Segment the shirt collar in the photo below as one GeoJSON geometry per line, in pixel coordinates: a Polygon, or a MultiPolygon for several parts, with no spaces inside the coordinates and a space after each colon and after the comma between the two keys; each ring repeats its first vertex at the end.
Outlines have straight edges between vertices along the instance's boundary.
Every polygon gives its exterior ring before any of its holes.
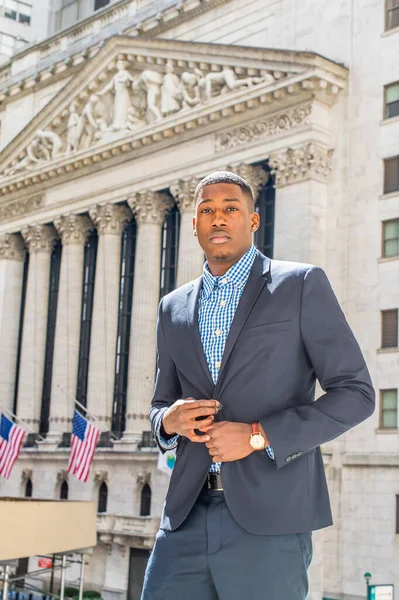
{"type": "Polygon", "coordinates": [[[213,276],[209,269],[208,262],[205,262],[203,272],[203,285],[202,294],[204,298],[208,297],[215,287],[222,287],[231,285],[236,286],[243,287],[248,279],[256,254],[256,249],[252,244],[248,251],[222,276],[213,276]]]}

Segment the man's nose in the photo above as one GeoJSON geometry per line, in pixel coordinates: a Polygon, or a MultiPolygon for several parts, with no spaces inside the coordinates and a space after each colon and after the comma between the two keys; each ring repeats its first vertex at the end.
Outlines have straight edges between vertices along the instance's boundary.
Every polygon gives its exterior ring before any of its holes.
{"type": "Polygon", "coordinates": [[[223,211],[215,210],[214,215],[212,226],[215,227],[221,227],[226,226],[226,217],[223,211]]]}

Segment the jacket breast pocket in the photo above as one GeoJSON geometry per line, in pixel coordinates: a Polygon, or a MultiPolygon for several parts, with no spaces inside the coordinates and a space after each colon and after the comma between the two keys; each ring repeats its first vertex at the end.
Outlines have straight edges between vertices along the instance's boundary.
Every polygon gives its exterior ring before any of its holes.
{"type": "Polygon", "coordinates": [[[290,320],[285,320],[287,321],[282,321],[270,323],[249,327],[247,330],[248,335],[252,336],[263,335],[276,332],[283,331],[290,329],[290,320]]]}

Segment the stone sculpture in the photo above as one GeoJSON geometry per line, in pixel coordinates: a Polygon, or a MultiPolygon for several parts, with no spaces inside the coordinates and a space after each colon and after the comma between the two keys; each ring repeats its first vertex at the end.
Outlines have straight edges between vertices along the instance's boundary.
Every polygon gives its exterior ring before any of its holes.
{"type": "Polygon", "coordinates": [[[114,96],[113,109],[113,121],[110,128],[114,130],[120,130],[125,128],[127,124],[129,111],[131,107],[130,89],[134,79],[127,69],[128,62],[122,59],[119,59],[116,64],[117,72],[110,81],[97,95],[102,96],[109,92],[112,92],[114,96]]]}
{"type": "Polygon", "coordinates": [[[161,111],[164,116],[167,116],[180,110],[182,102],[182,86],[179,78],[174,71],[173,63],[169,60],[166,64],[166,73],[163,78],[161,93],[161,111]]]}
{"type": "Polygon", "coordinates": [[[142,102],[140,103],[146,105],[146,117],[149,122],[160,119],[162,117],[159,105],[161,92],[161,88],[163,81],[163,74],[156,71],[150,70],[144,70],[132,84],[133,93],[141,94],[142,102]]]}

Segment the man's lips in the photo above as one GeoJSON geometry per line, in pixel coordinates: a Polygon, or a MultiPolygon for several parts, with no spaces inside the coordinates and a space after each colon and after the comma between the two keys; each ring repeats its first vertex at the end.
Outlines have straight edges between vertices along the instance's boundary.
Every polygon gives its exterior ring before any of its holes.
{"type": "Polygon", "coordinates": [[[221,231],[222,232],[216,232],[212,233],[210,237],[210,241],[215,244],[225,243],[226,241],[230,240],[230,236],[225,232],[221,231]]]}

